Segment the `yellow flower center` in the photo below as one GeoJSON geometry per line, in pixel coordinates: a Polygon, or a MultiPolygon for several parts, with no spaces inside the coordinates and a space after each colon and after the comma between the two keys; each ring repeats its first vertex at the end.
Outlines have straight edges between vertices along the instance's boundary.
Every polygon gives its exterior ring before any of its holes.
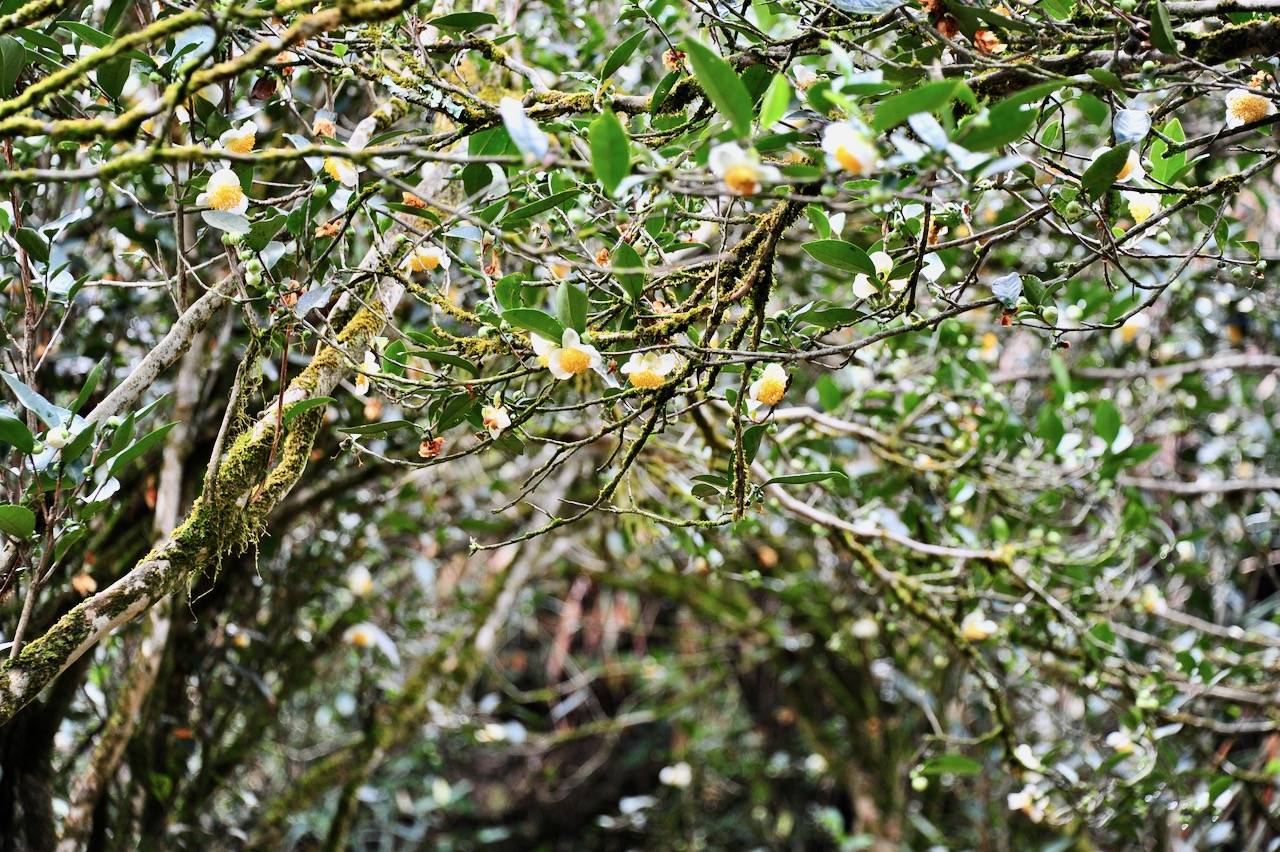
{"type": "Polygon", "coordinates": [[[322,136],[331,137],[336,134],[336,126],[332,120],[321,118],[315,121],[312,129],[314,134],[322,136]]]}
{"type": "Polygon", "coordinates": [[[1126,344],[1133,343],[1138,336],[1141,330],[1138,324],[1131,323],[1127,323],[1121,326],[1120,333],[1121,340],[1126,344]]]}
{"type": "Polygon", "coordinates": [[[994,353],[998,346],[998,336],[991,332],[986,332],[982,339],[981,346],[983,353],[988,354],[994,353]]]}
{"type": "Polygon", "coordinates": [[[492,429],[499,428],[499,421],[495,413],[482,418],[482,424],[487,429],[492,429]]]}
{"type": "Polygon", "coordinates": [[[549,364],[549,356],[545,354],[537,356],[537,362],[540,367],[547,367],[549,364]]]}
{"type": "Polygon", "coordinates": [[[865,169],[865,165],[860,158],[845,146],[838,146],[835,157],[843,169],[851,173],[858,174],[862,173],[865,169]]]}
{"type": "Polygon", "coordinates": [[[208,202],[211,207],[217,210],[226,211],[233,209],[239,205],[244,197],[243,191],[238,183],[227,183],[218,186],[208,193],[208,202]]]}
{"type": "Polygon", "coordinates": [[[1132,171],[1133,165],[1133,158],[1131,157],[1126,160],[1124,165],[1116,177],[1116,181],[1122,181],[1128,178],[1128,177],[1132,171]]]}
{"type": "Polygon", "coordinates": [[[252,151],[256,140],[256,135],[253,131],[243,136],[235,137],[230,140],[226,146],[229,151],[239,154],[246,154],[252,151]]]}
{"type": "Polygon", "coordinates": [[[1233,99],[1228,108],[1232,116],[1243,123],[1251,123],[1267,116],[1269,101],[1265,97],[1251,93],[1245,93],[1233,99]]]}
{"type": "Polygon", "coordinates": [[[646,389],[651,389],[659,387],[664,383],[664,377],[650,369],[645,369],[630,374],[630,380],[633,385],[639,388],[646,389]]]}
{"type": "Polygon", "coordinates": [[[356,631],[352,634],[351,639],[352,644],[360,648],[369,648],[372,644],[372,636],[366,631],[360,631],[356,631]]]}
{"type": "Polygon", "coordinates": [[[1136,224],[1141,224],[1151,217],[1154,213],[1154,209],[1150,203],[1143,201],[1129,203],[1129,210],[1136,224]]]}
{"type": "Polygon", "coordinates": [[[346,161],[339,158],[327,157],[324,162],[324,170],[329,177],[338,182],[342,182],[341,172],[342,168],[349,165],[346,161]]]}
{"type": "Polygon", "coordinates": [[[560,366],[563,371],[573,374],[579,374],[589,369],[591,360],[590,355],[581,349],[573,348],[561,349],[560,358],[560,366]]]}
{"type": "Polygon", "coordinates": [[[731,166],[725,171],[723,180],[730,190],[739,195],[753,195],[760,189],[756,170],[752,165],[743,163],[731,166]]]}
{"type": "Polygon", "coordinates": [[[758,387],[756,399],[764,405],[772,406],[777,404],[785,394],[786,383],[775,378],[764,377],[758,387]]]}
{"type": "Polygon", "coordinates": [[[411,271],[416,272],[432,271],[438,267],[440,263],[440,257],[434,254],[424,253],[416,253],[410,256],[409,265],[411,271]]]}

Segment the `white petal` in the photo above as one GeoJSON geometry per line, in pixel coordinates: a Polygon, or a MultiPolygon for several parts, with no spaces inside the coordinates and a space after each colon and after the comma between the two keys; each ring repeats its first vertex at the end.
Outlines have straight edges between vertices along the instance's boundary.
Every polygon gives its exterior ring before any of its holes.
{"type": "Polygon", "coordinates": [[[207,210],[200,212],[204,221],[216,229],[235,234],[248,234],[251,230],[249,221],[243,214],[243,207],[239,213],[227,211],[207,210]]]}

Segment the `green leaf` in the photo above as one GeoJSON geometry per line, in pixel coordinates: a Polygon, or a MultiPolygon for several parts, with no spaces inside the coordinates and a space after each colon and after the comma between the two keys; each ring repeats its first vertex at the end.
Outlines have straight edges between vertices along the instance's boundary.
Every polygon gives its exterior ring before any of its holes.
{"type": "Polygon", "coordinates": [[[459,12],[451,14],[447,14],[427,22],[428,24],[439,28],[466,31],[473,30],[486,25],[496,24],[498,20],[496,16],[487,12],[459,12]]]}
{"type": "Polygon", "coordinates": [[[1046,12],[1053,18],[1060,21],[1065,21],[1072,17],[1075,11],[1075,4],[1074,0],[1042,0],[1039,4],[1039,8],[1046,12]]]}
{"type": "Polygon", "coordinates": [[[658,115],[671,89],[681,76],[678,71],[673,71],[664,76],[655,88],[651,98],[649,111],[651,115],[658,115]]]}
{"type": "Polygon", "coordinates": [[[753,116],[752,100],[739,75],[715,51],[695,40],[689,39],[683,46],[691,64],[696,79],[710,101],[729,122],[738,137],[749,135],[753,116]]]}
{"type": "Polygon", "coordinates": [[[52,404],[37,392],[26,385],[15,376],[9,373],[0,371],[0,378],[11,388],[21,405],[32,412],[49,427],[61,426],[70,419],[70,412],[52,404]]]}
{"type": "Polygon", "coordinates": [[[1113,72],[1104,68],[1093,68],[1086,73],[1096,81],[1122,97],[1126,95],[1123,81],[1113,72]]]}
{"type": "Polygon", "coordinates": [[[895,127],[917,113],[934,113],[948,105],[959,93],[961,82],[957,80],[945,80],[926,84],[915,89],[886,98],[878,106],[872,121],[872,127],[879,133],[895,127]]]}
{"type": "Polygon", "coordinates": [[[581,333],[585,331],[589,306],[588,297],[583,289],[567,281],[562,281],[558,286],[555,297],[556,312],[563,323],[581,333]]]}
{"type": "Polygon", "coordinates": [[[620,243],[613,251],[611,259],[615,276],[630,298],[632,303],[636,303],[642,294],[645,280],[644,263],[638,252],[629,243],[620,243]],[[619,270],[638,270],[626,272],[619,270]]]}
{"type": "Polygon", "coordinates": [[[405,375],[405,358],[406,345],[404,339],[398,339],[389,343],[383,350],[381,356],[381,369],[383,373],[399,377],[405,375]]]}
{"type": "Polygon", "coordinates": [[[1098,435],[1109,445],[1114,441],[1120,430],[1122,423],[1121,415],[1115,404],[1108,400],[1102,400],[1097,403],[1094,410],[1095,422],[1095,429],[1098,435]]]}
{"type": "Polygon", "coordinates": [[[70,21],[59,21],[58,25],[71,32],[82,41],[99,49],[107,47],[112,41],[111,36],[86,24],[70,21]]]}
{"type": "Polygon", "coordinates": [[[606,110],[589,125],[588,134],[592,168],[597,178],[607,193],[612,195],[620,183],[627,175],[630,169],[630,154],[627,134],[620,121],[612,111],[606,110]]]}
{"type": "Polygon", "coordinates": [[[742,443],[744,460],[747,465],[752,464],[758,454],[762,440],[769,426],[769,423],[760,423],[749,427],[743,431],[742,443]]]}
{"type": "Polygon", "coordinates": [[[47,263],[49,258],[49,245],[46,239],[32,229],[23,227],[16,230],[14,236],[21,247],[33,258],[41,263],[47,263]]]}
{"type": "Polygon", "coordinates": [[[106,356],[98,361],[87,376],[84,384],[70,408],[71,413],[78,412],[88,401],[96,390],[105,369],[106,356]]]}
{"type": "Polygon", "coordinates": [[[1167,8],[1162,0],[1155,0],[1150,28],[1150,40],[1153,46],[1167,54],[1178,55],[1179,51],[1172,29],[1169,13],[1167,8]]]}
{"type": "Polygon", "coordinates": [[[759,122],[761,129],[770,127],[782,118],[789,106],[792,95],[792,89],[784,74],[777,74],[773,78],[762,99],[760,111],[759,122]]]}
{"type": "Polygon", "coordinates": [[[579,189],[575,188],[554,193],[550,196],[538,200],[514,209],[505,216],[502,221],[504,226],[530,218],[564,204],[576,197],[579,193],[579,189]]]}
{"type": "Polygon", "coordinates": [[[289,406],[282,416],[282,423],[287,424],[300,414],[317,407],[324,406],[337,402],[334,398],[326,396],[304,399],[289,406]]]}
{"type": "Polygon", "coordinates": [[[132,60],[127,56],[118,56],[102,64],[96,72],[96,79],[98,84],[111,99],[118,100],[128,79],[132,60]]]}
{"type": "Polygon", "coordinates": [[[0,95],[7,97],[13,94],[15,84],[17,80],[27,63],[27,52],[25,47],[11,36],[2,36],[0,40],[0,95]]]}
{"type": "Polygon", "coordinates": [[[1038,117],[1038,110],[1025,107],[1024,105],[1001,102],[975,118],[965,125],[965,132],[955,141],[962,147],[972,151],[983,151],[995,149],[1009,144],[1019,139],[1031,129],[1038,117]]]}
{"type": "Polygon", "coordinates": [[[803,250],[816,260],[824,264],[847,271],[875,275],[875,267],[868,254],[858,246],[841,240],[830,239],[813,241],[802,245],[803,250]]]}
{"type": "Polygon", "coordinates": [[[1096,200],[1112,186],[1127,161],[1131,147],[1130,143],[1123,143],[1103,153],[1086,169],[1081,178],[1082,191],[1091,200],[1096,200]]]}
{"type": "Polygon", "coordinates": [[[614,49],[606,60],[600,73],[601,80],[606,79],[626,63],[647,34],[646,30],[641,30],[626,39],[614,49]]]}
{"type": "Polygon", "coordinates": [[[960,775],[973,775],[981,771],[981,764],[970,758],[957,754],[942,754],[929,759],[921,768],[921,774],[934,776],[943,774],[960,775]]]}
{"type": "Polygon", "coordinates": [[[177,422],[171,422],[160,427],[140,438],[114,458],[109,472],[114,476],[119,474],[127,464],[137,458],[164,439],[165,435],[175,426],[177,422]]]}
{"type": "Polygon", "coordinates": [[[34,448],[34,437],[22,421],[6,414],[0,414],[0,442],[6,443],[25,453],[31,453],[34,448]]]}
{"type": "Polygon", "coordinates": [[[540,310],[529,308],[517,308],[504,311],[502,318],[513,326],[533,332],[554,343],[559,345],[562,339],[564,328],[560,321],[548,314],[540,310]]]}
{"type": "MultiPolygon", "coordinates": [[[[1152,178],[1161,183],[1170,184],[1175,180],[1186,164],[1186,151],[1168,154],[1169,146],[1163,139],[1157,136],[1151,144],[1149,151],[1152,178]]],[[[1159,131],[1175,143],[1185,142],[1185,135],[1179,120],[1174,117],[1159,131]]]]}
{"type": "Polygon", "coordinates": [[[784,475],[772,478],[766,481],[765,485],[776,484],[783,485],[804,484],[818,482],[833,479],[847,481],[847,475],[839,471],[830,470],[828,471],[792,474],[784,475]]]}
{"type": "Polygon", "coordinates": [[[480,373],[480,369],[477,365],[466,359],[449,352],[430,350],[414,350],[410,354],[424,359],[432,363],[461,368],[478,377],[480,373]]]}
{"type": "Polygon", "coordinates": [[[3,503],[0,507],[0,530],[12,537],[18,539],[28,539],[34,534],[36,517],[31,510],[23,506],[3,503]]]}

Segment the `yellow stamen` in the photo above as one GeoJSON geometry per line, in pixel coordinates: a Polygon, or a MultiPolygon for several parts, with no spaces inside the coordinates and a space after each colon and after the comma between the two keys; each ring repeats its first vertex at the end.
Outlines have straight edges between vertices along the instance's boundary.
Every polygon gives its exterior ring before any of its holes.
{"type": "Polygon", "coordinates": [[[409,257],[409,266],[412,272],[422,272],[431,271],[437,268],[440,264],[440,259],[438,255],[426,253],[415,253],[409,257]]]}
{"type": "Polygon", "coordinates": [[[561,349],[560,356],[560,366],[563,371],[576,375],[589,369],[591,360],[589,354],[580,349],[574,348],[561,349]]]}
{"type": "Polygon", "coordinates": [[[229,151],[239,154],[245,154],[249,153],[253,150],[256,139],[256,135],[253,131],[246,134],[246,135],[232,138],[226,146],[229,151]]]}
{"type": "Polygon", "coordinates": [[[341,170],[343,166],[348,165],[345,161],[338,158],[331,157],[327,157],[324,162],[323,168],[327,175],[336,181],[342,182],[341,170]]]}
{"type": "Polygon", "coordinates": [[[633,385],[639,388],[646,389],[651,389],[659,387],[664,383],[664,377],[652,370],[641,370],[630,374],[630,380],[633,385]]]}
{"type": "Polygon", "coordinates": [[[1267,116],[1269,101],[1263,96],[1251,93],[1246,93],[1233,98],[1228,107],[1232,117],[1246,124],[1260,120],[1267,116]]]}
{"type": "Polygon", "coordinates": [[[864,165],[859,157],[857,156],[845,146],[841,146],[837,149],[835,157],[843,169],[851,173],[861,173],[864,169],[864,165]]]}
{"type": "Polygon", "coordinates": [[[243,199],[244,195],[243,191],[237,183],[230,183],[217,186],[208,195],[209,206],[217,210],[226,211],[233,209],[239,205],[243,199]]]}
{"type": "Polygon", "coordinates": [[[774,406],[781,400],[785,393],[786,387],[786,383],[770,377],[764,377],[761,382],[756,393],[756,399],[764,405],[774,406]]]}
{"type": "Polygon", "coordinates": [[[726,171],[723,179],[726,185],[735,193],[741,195],[754,195],[759,189],[756,169],[749,164],[740,164],[729,167],[726,171]]]}

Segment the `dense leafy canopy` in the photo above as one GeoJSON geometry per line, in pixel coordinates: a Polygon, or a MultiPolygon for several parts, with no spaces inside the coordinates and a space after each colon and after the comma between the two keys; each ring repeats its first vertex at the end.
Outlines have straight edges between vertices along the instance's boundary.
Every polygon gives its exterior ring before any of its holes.
{"type": "Polygon", "coordinates": [[[1277,0],[1008,0],[672,2],[183,2],[11,0],[0,7],[0,269],[5,336],[0,483],[0,849],[155,848],[966,848],[1273,848],[1276,841],[1279,426],[1276,302],[1267,261],[1275,253],[1277,0]]]}

